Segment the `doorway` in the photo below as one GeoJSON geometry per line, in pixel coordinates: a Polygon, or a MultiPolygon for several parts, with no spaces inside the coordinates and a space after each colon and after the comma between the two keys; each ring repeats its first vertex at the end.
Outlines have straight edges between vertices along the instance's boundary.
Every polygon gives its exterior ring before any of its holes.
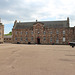
{"type": "Polygon", "coordinates": [[[40,38],[38,36],[37,40],[37,44],[40,44],[40,38]]]}

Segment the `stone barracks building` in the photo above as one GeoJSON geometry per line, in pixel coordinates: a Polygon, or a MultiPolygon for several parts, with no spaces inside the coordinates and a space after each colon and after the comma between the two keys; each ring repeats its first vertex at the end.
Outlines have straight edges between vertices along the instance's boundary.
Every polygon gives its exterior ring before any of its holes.
{"type": "Polygon", "coordinates": [[[68,42],[73,41],[75,40],[75,27],[70,27],[69,24],[69,18],[66,19],[68,20],[58,21],[39,21],[39,23],[36,19],[36,22],[17,22],[17,19],[14,23],[14,25],[12,31],[12,39],[13,43],[22,43],[25,44],[23,43],[28,44],[28,43],[35,44],[68,44],[68,42]]]}
{"type": "Polygon", "coordinates": [[[0,21],[0,43],[3,43],[4,41],[4,26],[0,21]]]}

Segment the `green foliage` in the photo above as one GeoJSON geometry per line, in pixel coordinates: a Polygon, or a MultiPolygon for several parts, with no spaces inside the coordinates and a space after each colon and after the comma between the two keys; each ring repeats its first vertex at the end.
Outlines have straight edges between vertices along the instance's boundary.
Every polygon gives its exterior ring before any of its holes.
{"type": "Polygon", "coordinates": [[[12,32],[7,33],[9,34],[3,34],[7,36],[8,35],[12,35],[12,32]]]}

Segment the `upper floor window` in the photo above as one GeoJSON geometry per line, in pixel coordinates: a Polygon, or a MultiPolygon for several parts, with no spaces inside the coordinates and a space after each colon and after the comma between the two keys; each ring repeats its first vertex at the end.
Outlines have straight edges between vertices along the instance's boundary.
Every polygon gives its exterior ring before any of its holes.
{"type": "Polygon", "coordinates": [[[26,32],[26,36],[28,34],[27,30],[26,32]]]}
{"type": "Polygon", "coordinates": [[[21,36],[20,41],[22,41],[23,40],[21,36]]]}
{"type": "Polygon", "coordinates": [[[22,31],[20,33],[22,36],[22,31]]]}
{"type": "Polygon", "coordinates": [[[33,36],[33,31],[31,33],[33,36]]]}
{"type": "Polygon", "coordinates": [[[50,31],[50,34],[52,34],[52,31],[50,31]]]}
{"type": "Polygon", "coordinates": [[[17,40],[17,37],[15,37],[15,40],[17,40]]]}
{"type": "Polygon", "coordinates": [[[46,33],[46,31],[44,31],[44,36],[46,33]]]}
{"type": "Polygon", "coordinates": [[[63,34],[65,34],[65,30],[63,30],[63,34]]]}
{"type": "Polygon", "coordinates": [[[38,30],[38,35],[40,33],[38,30]]]}
{"type": "Polygon", "coordinates": [[[59,31],[57,29],[56,34],[59,34],[59,31]]]}
{"type": "Polygon", "coordinates": [[[52,42],[52,37],[50,37],[50,42],[52,42]]]}
{"type": "Polygon", "coordinates": [[[17,36],[17,31],[15,33],[17,36]]]}
{"type": "Polygon", "coordinates": [[[33,41],[33,35],[31,38],[31,41],[33,41]]]}
{"type": "Polygon", "coordinates": [[[26,36],[26,41],[28,41],[28,38],[26,36]]]}

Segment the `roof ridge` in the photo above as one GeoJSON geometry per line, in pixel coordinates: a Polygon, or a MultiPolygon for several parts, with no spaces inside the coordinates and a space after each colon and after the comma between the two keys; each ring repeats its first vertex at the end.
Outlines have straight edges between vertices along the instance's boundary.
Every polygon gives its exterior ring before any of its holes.
{"type": "MultiPolygon", "coordinates": [[[[67,22],[67,20],[63,20],[57,21],[59,20],[55,21],[38,21],[36,22],[65,22],[63,21],[67,22]]],[[[16,22],[19,23],[35,23],[36,21],[34,22],[16,22]]]]}

